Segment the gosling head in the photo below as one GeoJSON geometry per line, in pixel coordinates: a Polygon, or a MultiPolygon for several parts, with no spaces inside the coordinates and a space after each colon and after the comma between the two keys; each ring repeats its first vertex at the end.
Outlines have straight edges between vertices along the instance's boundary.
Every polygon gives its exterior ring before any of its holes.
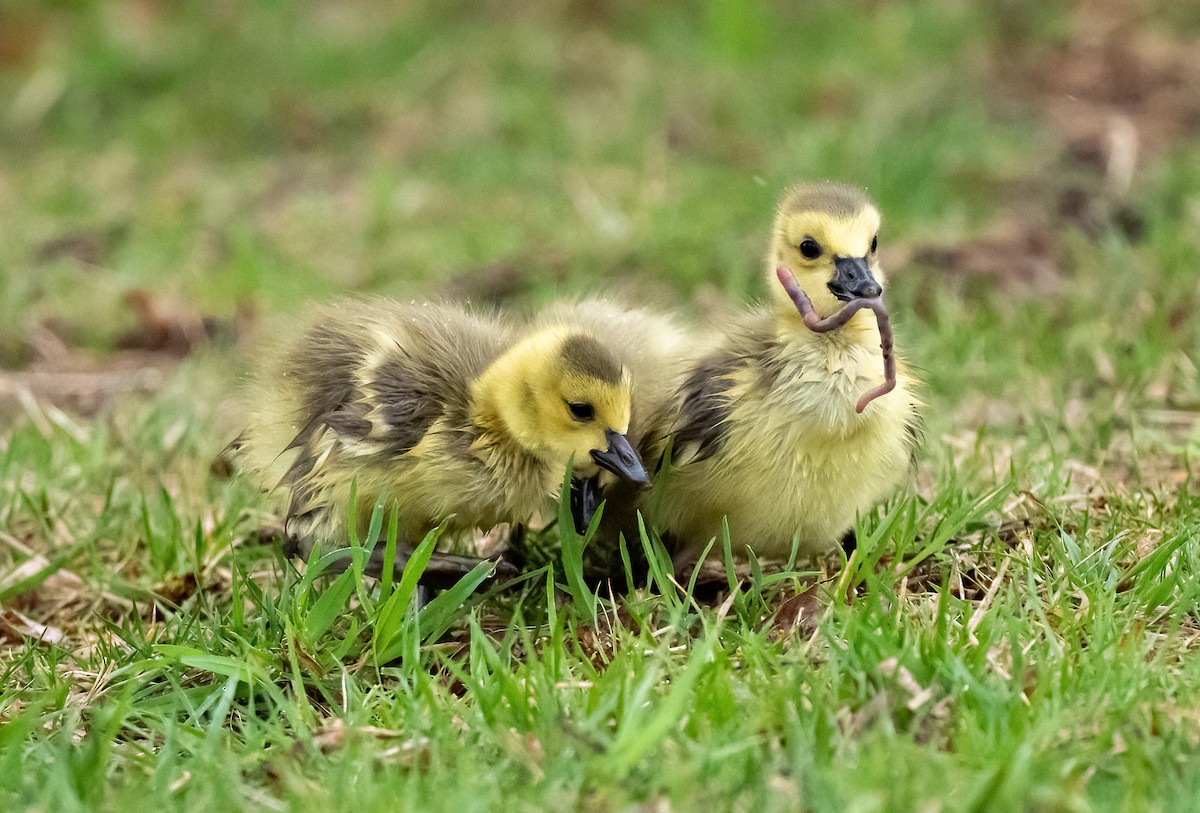
{"type": "Polygon", "coordinates": [[[481,381],[485,398],[490,398],[507,431],[525,449],[562,472],[573,457],[573,477],[590,478],[602,468],[633,482],[649,481],[641,460],[626,436],[631,416],[631,376],[611,351],[590,334],[548,329],[521,342],[493,365],[481,381]]]}
{"type": "Polygon", "coordinates": [[[877,260],[878,236],[881,220],[878,210],[864,192],[855,188],[830,182],[800,184],[787,190],[781,198],[773,226],[771,247],[768,259],[768,287],[778,306],[794,315],[794,304],[776,281],[776,269],[781,266],[789,268],[821,317],[831,315],[845,302],[855,299],[877,297],[882,293],[885,280],[877,260]]]}

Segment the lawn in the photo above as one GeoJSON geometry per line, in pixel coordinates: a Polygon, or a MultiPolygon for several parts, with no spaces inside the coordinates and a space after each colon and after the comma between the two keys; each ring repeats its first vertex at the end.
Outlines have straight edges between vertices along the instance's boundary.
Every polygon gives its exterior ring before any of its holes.
{"type": "Polygon", "coordinates": [[[1200,448],[1200,243],[1200,14],[1194,5],[961,0],[765,2],[258,0],[6,0],[0,7],[0,802],[3,810],[537,810],[1086,811],[1195,810],[1200,790],[1200,515],[1189,463],[1200,448]],[[775,197],[789,182],[830,177],[867,187],[885,215],[881,244],[898,344],[925,382],[927,433],[912,486],[859,521],[859,551],[797,571],[737,570],[734,588],[701,597],[657,566],[648,585],[622,597],[580,587],[559,559],[473,599],[453,592],[417,608],[410,585],[307,578],[257,534],[275,505],[217,461],[239,426],[233,395],[247,364],[301,303],[361,290],[405,298],[448,297],[525,311],[558,297],[599,291],[678,312],[716,331],[731,310],[762,296],[762,261],[775,197]]]}

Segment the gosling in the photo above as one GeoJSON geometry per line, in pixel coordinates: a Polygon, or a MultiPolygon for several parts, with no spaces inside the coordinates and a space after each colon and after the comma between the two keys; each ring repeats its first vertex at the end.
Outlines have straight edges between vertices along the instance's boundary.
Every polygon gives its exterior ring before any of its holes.
{"type": "MultiPolygon", "coordinates": [[[[631,414],[627,439],[643,461],[658,461],[662,455],[666,432],[674,413],[674,399],[691,364],[700,358],[706,340],[662,309],[636,308],[600,298],[575,302],[559,302],[539,313],[534,323],[543,326],[575,326],[604,337],[605,342],[631,372],[631,414]]],[[[637,514],[648,494],[648,484],[602,471],[592,478],[573,480],[571,493],[576,530],[582,534],[599,504],[604,503],[603,515],[591,545],[588,564],[595,575],[616,578],[623,569],[617,538],[623,533],[630,546],[628,552],[641,566],[641,546],[637,543],[638,527],[637,514]]]]}
{"type": "MultiPolygon", "coordinates": [[[[631,375],[594,331],[557,324],[522,334],[498,318],[475,314],[447,304],[406,304],[374,299],[345,302],[318,310],[297,341],[262,368],[250,391],[255,400],[248,428],[235,443],[248,469],[288,490],[283,532],[294,550],[307,556],[315,547],[340,547],[347,543],[346,519],[355,511],[359,528],[366,528],[374,505],[382,498],[397,518],[399,535],[394,569],[401,572],[416,542],[444,520],[450,533],[503,523],[524,524],[552,513],[570,460],[575,478],[590,479],[602,469],[636,483],[647,479],[641,460],[626,438],[631,416],[631,375]]],[[[432,587],[452,583],[479,560],[435,553],[421,580],[432,587]]],[[[367,570],[377,576],[385,566],[382,540],[370,540],[377,546],[367,570]]]]}
{"type": "Polygon", "coordinates": [[[879,210],[861,190],[826,182],[799,185],[787,190],[778,205],[767,262],[767,281],[772,303],[749,312],[721,337],[716,348],[692,365],[677,395],[669,466],[652,493],[649,510],[680,565],[693,563],[711,539],[721,540],[722,520],[727,520],[734,550],[751,549],[757,557],[784,560],[795,550],[802,557],[821,555],[840,543],[852,547],[855,516],[892,494],[909,475],[920,423],[914,382],[904,364],[898,364],[895,389],[856,412],[856,404],[865,391],[883,381],[879,330],[870,311],[858,311],[842,328],[821,334],[810,330],[775,274],[780,267],[790,269],[822,319],[836,313],[845,302],[881,296],[886,279],[878,262],[879,210]]]}

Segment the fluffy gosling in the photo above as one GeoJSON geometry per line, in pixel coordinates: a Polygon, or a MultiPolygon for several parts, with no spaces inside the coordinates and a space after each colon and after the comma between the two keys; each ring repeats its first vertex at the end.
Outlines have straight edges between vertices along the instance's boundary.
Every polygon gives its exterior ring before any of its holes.
{"type": "Polygon", "coordinates": [[[718,346],[693,365],[678,393],[670,470],[655,489],[651,505],[656,523],[683,562],[693,561],[712,538],[720,539],[722,519],[727,518],[733,545],[748,548],[761,557],[784,559],[790,555],[795,538],[800,556],[820,555],[851,534],[856,515],[889,495],[907,478],[920,422],[913,382],[904,364],[897,364],[895,388],[856,411],[865,391],[884,382],[880,333],[871,312],[860,310],[839,329],[821,333],[810,330],[775,273],[779,267],[789,268],[821,318],[832,316],[847,302],[880,297],[886,280],[877,260],[880,213],[862,191],[834,183],[810,183],[788,189],[778,204],[766,266],[771,304],[750,311],[720,339],[718,346]]]}
{"type": "MultiPolygon", "coordinates": [[[[703,341],[663,311],[629,307],[607,300],[591,299],[578,302],[559,303],[540,313],[535,323],[544,327],[576,327],[604,337],[604,341],[630,371],[632,408],[627,439],[643,461],[659,461],[674,412],[674,399],[690,366],[705,348],[703,341]]],[[[574,480],[572,496],[577,532],[586,528],[598,503],[604,502],[604,513],[589,555],[589,563],[599,575],[616,576],[621,567],[617,538],[624,532],[633,558],[641,557],[641,547],[637,543],[637,513],[648,493],[648,484],[602,472],[592,478],[574,480]]]]}
{"type": "MultiPolygon", "coordinates": [[[[400,543],[394,568],[401,571],[414,544],[445,518],[451,531],[491,527],[502,522],[522,524],[553,512],[570,458],[575,478],[590,479],[604,469],[632,482],[646,481],[643,464],[626,437],[631,418],[631,374],[592,329],[555,324],[521,334],[500,320],[446,305],[365,300],[340,303],[317,311],[297,341],[263,368],[252,389],[251,422],[237,443],[249,469],[289,491],[283,531],[291,544],[305,556],[316,546],[336,548],[347,544],[346,518],[356,510],[359,528],[366,528],[372,508],[382,495],[398,518],[400,543]],[[354,483],[357,504],[349,505],[354,483]]],[[[435,586],[451,583],[478,561],[438,553],[427,568],[422,582],[435,586]]],[[[368,570],[377,574],[385,566],[381,541],[368,570]]]]}

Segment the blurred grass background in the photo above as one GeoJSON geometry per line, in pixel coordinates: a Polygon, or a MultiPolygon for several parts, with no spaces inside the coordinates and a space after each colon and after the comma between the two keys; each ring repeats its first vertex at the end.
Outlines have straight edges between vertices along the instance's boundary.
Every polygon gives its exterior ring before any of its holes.
{"type": "Polygon", "coordinates": [[[457,280],[465,292],[506,298],[631,281],[678,295],[707,283],[737,298],[756,292],[764,226],[779,188],[801,178],[834,177],[869,186],[887,213],[891,238],[959,236],[979,224],[1013,185],[1046,169],[1030,163],[1047,139],[1027,122],[990,109],[978,92],[992,43],[974,34],[1000,21],[966,4],[815,4],[799,13],[782,4],[715,2],[692,7],[615,2],[522,4],[490,3],[169,3],[130,1],[5,7],[7,37],[34,42],[7,46],[5,172],[6,267],[39,272],[8,274],[13,315],[109,304],[123,286],[149,286],[228,310],[240,296],[281,303],[352,287],[403,295],[443,293],[457,280]],[[88,268],[51,243],[75,232],[90,239],[88,268]]]}
{"type": "MultiPolygon", "coordinates": [[[[193,771],[196,802],[318,809],[325,799],[302,779],[309,768],[368,809],[395,801],[385,774],[355,791],[353,749],[278,776],[257,752],[342,722],[363,723],[427,731],[435,746],[406,781],[427,807],[484,804],[487,775],[461,777],[447,732],[465,714],[502,787],[537,804],[575,804],[580,786],[596,809],[736,796],[741,783],[771,783],[775,809],[794,809],[793,772],[820,809],[983,808],[993,795],[1015,809],[1138,809],[1138,792],[1173,810],[1195,789],[1173,771],[1199,753],[1187,711],[1200,679],[1182,658],[1195,638],[1193,581],[1200,508],[1191,494],[1189,457],[1199,448],[1200,7],[1193,3],[876,0],[637,2],[626,0],[387,2],[380,0],[0,0],[0,576],[6,685],[0,707],[16,743],[0,772],[9,799],[119,807],[123,799],[172,798],[193,771]],[[637,745],[673,767],[606,788],[609,729],[639,731],[635,712],[610,725],[604,708],[632,709],[669,675],[684,681],[699,656],[659,648],[649,619],[602,679],[557,628],[559,655],[524,666],[518,632],[508,631],[503,658],[471,651],[497,673],[459,675],[453,692],[411,666],[384,691],[338,647],[311,654],[330,675],[300,678],[287,592],[241,598],[264,574],[247,542],[264,505],[246,484],[214,477],[209,463],[238,426],[223,405],[257,339],[302,302],[356,290],[530,308],[555,297],[602,291],[679,310],[718,330],[728,310],[763,295],[762,262],[774,200],[788,183],[826,177],[866,186],[884,211],[882,246],[901,347],[927,381],[930,428],[916,494],[887,511],[965,511],[964,526],[1025,522],[1028,563],[999,535],[974,576],[1001,592],[913,597],[883,564],[869,582],[867,606],[835,606],[823,629],[844,644],[808,658],[762,637],[743,604],[716,673],[741,685],[703,680],[690,727],[637,745]],[[947,644],[944,613],[973,619],[995,601],[997,632],[1042,671],[1001,682],[970,640],[994,620],[947,644]],[[956,704],[924,718],[902,704],[905,668],[956,704]],[[1160,636],[1110,665],[1101,646],[1135,627],[1160,636]],[[548,781],[527,783],[527,738],[546,741],[548,781]],[[543,714],[496,710],[539,679],[543,714]],[[259,673],[275,663],[264,695],[234,696],[239,675],[259,673]],[[563,700],[560,670],[596,681],[595,694],[563,700]],[[288,671],[320,711],[275,696],[288,671]],[[1053,687],[1049,704],[1030,709],[1024,679],[1053,687]],[[227,715],[239,722],[227,757],[214,757],[227,715]],[[583,721],[563,734],[551,697],[583,721]],[[969,670],[988,687],[981,700],[960,686],[969,670]],[[999,489],[1012,497],[1002,512],[978,496],[999,489]],[[114,795],[101,792],[116,765],[128,771],[114,795]],[[57,647],[21,618],[64,632],[57,647]],[[156,738],[191,743],[177,762],[156,738]],[[256,701],[280,718],[256,730],[256,701]],[[1133,561],[1161,567],[1167,592],[1133,561]],[[1171,708],[1163,714],[1139,706],[1139,693],[1171,708]],[[1079,765],[1108,759],[1093,782],[1079,765]],[[914,608],[892,632],[893,605],[914,608]],[[1101,625],[1079,607],[1107,607],[1101,625]],[[74,730],[93,732],[77,754],[74,730]]],[[[948,551],[934,558],[956,573],[972,570],[948,551]]]]}
{"type": "Polygon", "coordinates": [[[29,331],[46,325],[69,346],[109,348],[138,323],[127,297],[132,288],[225,319],[241,306],[269,312],[348,289],[526,304],[561,294],[617,288],[632,297],[714,316],[718,303],[761,296],[760,268],[771,207],[781,188],[799,179],[829,177],[867,186],[885,211],[884,243],[913,360],[928,371],[935,396],[1029,392],[1052,414],[1055,388],[1040,383],[1041,368],[1095,368],[1093,351],[1106,353],[1122,384],[1146,386],[1154,375],[1194,395],[1195,387],[1161,372],[1172,348],[1195,349],[1194,330],[1170,310],[1194,304],[1195,241],[1181,238],[1196,221],[1195,103],[1180,99],[1195,69],[1193,20],[1186,12],[1094,4],[916,2],[783,4],[713,0],[695,6],[596,0],[537,4],[331,2],[175,3],[144,0],[47,3],[10,0],[0,12],[0,90],[6,99],[0,159],[0,265],[4,270],[0,357],[14,367],[31,360],[29,331]],[[1112,178],[1110,142],[1122,136],[1122,119],[1133,123],[1132,173],[1112,178]],[[1150,299],[1135,322],[1103,324],[1140,297],[1150,299]]]}

